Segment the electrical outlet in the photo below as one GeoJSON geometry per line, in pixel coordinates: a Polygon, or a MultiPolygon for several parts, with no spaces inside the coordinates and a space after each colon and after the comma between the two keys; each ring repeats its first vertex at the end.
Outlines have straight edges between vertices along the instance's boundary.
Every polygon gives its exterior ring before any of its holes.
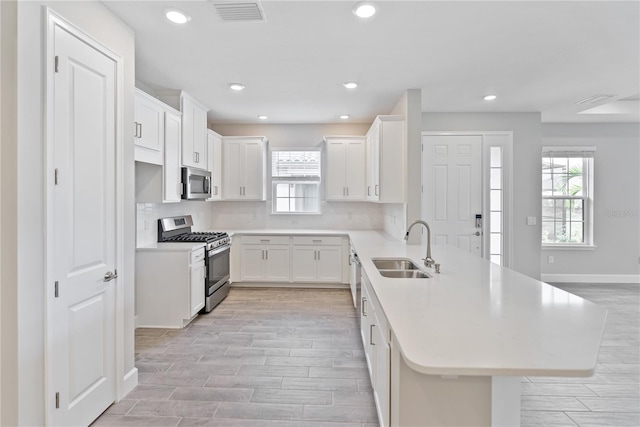
{"type": "Polygon", "coordinates": [[[535,216],[533,217],[527,217],[527,225],[530,226],[535,226],[537,222],[537,218],[535,216]]]}
{"type": "Polygon", "coordinates": [[[548,256],[548,262],[549,264],[553,264],[554,262],[554,256],[548,256]]]}

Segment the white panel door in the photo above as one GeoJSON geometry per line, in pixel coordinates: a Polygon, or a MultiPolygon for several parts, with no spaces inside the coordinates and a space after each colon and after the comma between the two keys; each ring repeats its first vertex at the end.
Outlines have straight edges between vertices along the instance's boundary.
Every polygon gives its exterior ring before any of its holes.
{"type": "Polygon", "coordinates": [[[142,96],[138,95],[135,98],[135,121],[139,124],[137,137],[134,144],[148,148],[155,151],[162,152],[163,148],[163,111],[158,105],[142,96]]]}
{"type": "Polygon", "coordinates": [[[432,235],[432,243],[453,245],[470,252],[482,256],[482,228],[476,228],[476,215],[482,215],[482,135],[424,135],[422,140],[423,146],[422,162],[423,166],[423,188],[422,211],[426,221],[430,224],[432,235]]]}
{"type": "Polygon", "coordinates": [[[191,266],[190,289],[190,315],[193,316],[197,314],[205,305],[205,278],[206,274],[205,263],[206,262],[202,261],[191,266]]]}
{"type": "Polygon", "coordinates": [[[266,267],[265,276],[267,280],[271,281],[288,282],[290,279],[290,253],[288,245],[281,245],[279,246],[273,245],[271,246],[265,246],[265,253],[266,267]]]}
{"type": "Polygon", "coordinates": [[[54,32],[55,55],[59,58],[59,69],[54,78],[54,129],[53,160],[59,183],[53,187],[53,261],[52,270],[60,293],[49,302],[52,313],[49,335],[52,339],[50,360],[53,373],[52,391],[59,393],[59,408],[52,410],[52,425],[88,425],[115,400],[115,351],[114,334],[115,280],[109,278],[109,274],[115,275],[116,250],[115,141],[116,87],[115,83],[116,65],[114,61],[56,25],[54,32]]]}
{"type": "Polygon", "coordinates": [[[241,281],[252,281],[263,280],[265,277],[265,251],[263,245],[241,245],[241,281]]]}
{"type": "Polygon", "coordinates": [[[224,140],[223,153],[224,160],[223,165],[223,174],[224,178],[222,183],[223,187],[223,199],[239,199],[241,195],[241,187],[243,184],[241,178],[243,171],[244,160],[243,157],[243,146],[242,142],[233,140],[224,140]]]}
{"type": "Polygon", "coordinates": [[[347,141],[346,158],[346,175],[347,199],[352,200],[365,200],[366,176],[366,172],[365,143],[363,139],[359,141],[347,141]]]}

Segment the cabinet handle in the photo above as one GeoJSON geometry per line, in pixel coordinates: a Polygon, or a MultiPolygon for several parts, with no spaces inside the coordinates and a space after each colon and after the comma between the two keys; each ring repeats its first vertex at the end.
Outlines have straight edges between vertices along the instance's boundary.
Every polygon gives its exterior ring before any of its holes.
{"type": "Polygon", "coordinates": [[[265,243],[269,243],[270,241],[270,239],[261,239],[260,242],[265,243]]]}
{"type": "Polygon", "coordinates": [[[197,163],[197,152],[194,152],[193,155],[193,159],[194,163],[197,163]]]}
{"type": "Polygon", "coordinates": [[[138,128],[139,124],[138,122],[134,122],[135,127],[134,132],[134,138],[138,138],[138,128]]]}
{"type": "Polygon", "coordinates": [[[142,138],[143,136],[143,125],[141,122],[139,125],[140,127],[139,138],[142,138]]]}
{"type": "Polygon", "coordinates": [[[369,185],[367,188],[367,196],[371,196],[371,188],[369,185]]]}
{"type": "Polygon", "coordinates": [[[365,297],[362,298],[362,303],[361,312],[362,316],[367,316],[367,310],[366,312],[365,307],[367,300],[367,298],[365,297]]]}
{"type": "Polygon", "coordinates": [[[265,260],[263,259],[265,259],[265,255],[264,252],[266,251],[262,250],[261,249],[262,257],[261,259],[265,260]]]}
{"type": "Polygon", "coordinates": [[[317,243],[322,243],[322,240],[320,239],[313,239],[312,242],[317,243]]]}
{"type": "Polygon", "coordinates": [[[371,324],[373,325],[370,325],[370,344],[372,345],[376,345],[373,341],[373,329],[375,326],[375,324],[371,324]]]}
{"type": "Polygon", "coordinates": [[[379,186],[377,183],[375,186],[375,195],[378,196],[379,194],[378,195],[379,191],[379,186]]]}
{"type": "Polygon", "coordinates": [[[268,250],[265,250],[265,259],[268,260],[268,250]]]}
{"type": "Polygon", "coordinates": [[[218,195],[218,186],[216,186],[218,185],[214,186],[214,195],[218,195]]]}
{"type": "Polygon", "coordinates": [[[317,254],[318,252],[318,258],[316,259],[320,260],[320,252],[318,249],[317,254]]]}
{"type": "Polygon", "coordinates": [[[349,187],[346,187],[346,194],[348,198],[349,195],[349,187]]]}

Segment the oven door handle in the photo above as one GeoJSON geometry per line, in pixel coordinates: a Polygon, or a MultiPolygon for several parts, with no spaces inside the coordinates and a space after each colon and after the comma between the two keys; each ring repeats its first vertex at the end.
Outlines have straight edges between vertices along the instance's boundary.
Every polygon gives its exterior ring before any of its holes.
{"type": "Polygon", "coordinates": [[[225,251],[230,250],[231,245],[223,245],[209,252],[208,255],[211,256],[219,254],[225,251]]]}

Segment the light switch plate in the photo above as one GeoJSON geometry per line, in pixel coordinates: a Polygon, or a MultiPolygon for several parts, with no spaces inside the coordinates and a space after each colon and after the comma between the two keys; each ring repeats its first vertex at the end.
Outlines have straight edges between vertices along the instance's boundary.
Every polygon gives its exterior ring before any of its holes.
{"type": "Polygon", "coordinates": [[[537,221],[537,218],[535,217],[527,217],[527,225],[532,226],[536,225],[537,221]]]}

